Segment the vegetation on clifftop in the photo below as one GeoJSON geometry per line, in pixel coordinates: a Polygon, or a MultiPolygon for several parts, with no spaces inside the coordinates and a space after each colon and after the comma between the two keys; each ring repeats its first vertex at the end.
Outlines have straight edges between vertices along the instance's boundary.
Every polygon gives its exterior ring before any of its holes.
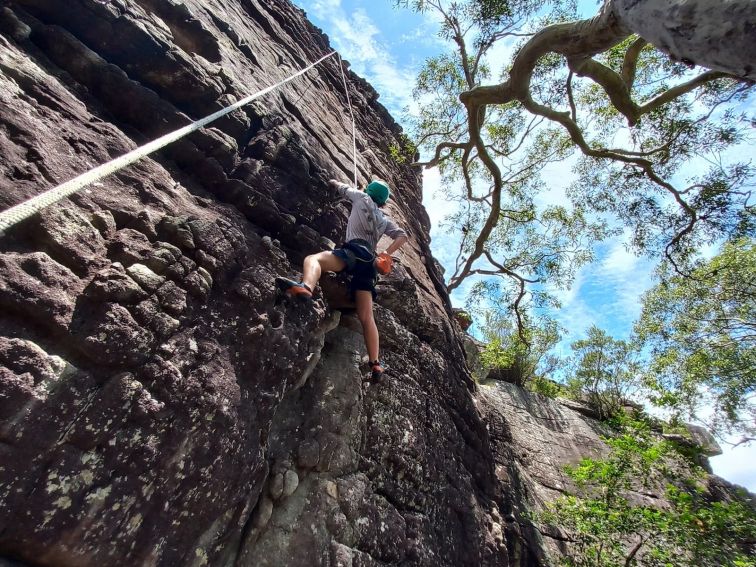
{"type": "Polygon", "coordinates": [[[585,459],[565,470],[578,488],[577,494],[561,497],[547,505],[547,510],[536,517],[537,522],[556,526],[569,542],[560,564],[566,567],[627,567],[631,566],[678,567],[747,567],[756,565],[756,509],[745,491],[731,495],[727,499],[715,500],[706,488],[706,473],[674,443],[659,439],[643,421],[622,419],[615,421],[616,435],[604,439],[611,450],[607,458],[585,459]],[[664,494],[664,499],[650,498],[645,494],[664,494]]]}

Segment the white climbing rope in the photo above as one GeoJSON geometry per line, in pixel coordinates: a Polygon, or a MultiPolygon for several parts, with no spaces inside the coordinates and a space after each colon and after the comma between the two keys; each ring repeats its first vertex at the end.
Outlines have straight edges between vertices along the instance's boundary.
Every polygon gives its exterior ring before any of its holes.
{"type": "MultiPolygon", "coordinates": [[[[117,171],[203,127],[221,117],[239,108],[302,75],[326,59],[334,55],[334,51],[287,78],[273,85],[255,93],[221,110],[144,145],[45,192],[0,213],[0,236],[9,228],[48,206],[117,171]]],[[[356,142],[354,142],[355,154],[355,185],[356,183],[356,142]]],[[[342,77],[346,89],[346,83],[342,67],[342,77]]],[[[352,114],[353,127],[354,129],[354,118],[352,114]]],[[[350,114],[352,113],[350,102],[350,114]]]]}
{"type": "Polygon", "coordinates": [[[351,102],[347,85],[346,78],[343,66],[343,62],[339,54],[339,67],[341,71],[342,80],[347,100],[347,104],[351,118],[352,124],[353,159],[353,176],[355,189],[358,189],[357,172],[357,155],[356,142],[355,121],[351,102]]]}

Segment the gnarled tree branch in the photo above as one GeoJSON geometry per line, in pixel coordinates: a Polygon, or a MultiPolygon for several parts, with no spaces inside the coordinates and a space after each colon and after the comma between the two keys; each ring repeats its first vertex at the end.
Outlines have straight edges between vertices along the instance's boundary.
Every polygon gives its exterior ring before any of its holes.
{"type": "Polygon", "coordinates": [[[430,168],[438,166],[443,161],[449,158],[450,154],[443,156],[441,155],[444,150],[465,150],[471,146],[471,142],[464,143],[448,142],[444,142],[437,145],[435,151],[434,157],[425,162],[415,162],[410,166],[430,168]]]}
{"type": "Polygon", "coordinates": [[[623,62],[621,73],[621,75],[627,89],[631,92],[635,79],[638,59],[641,52],[648,43],[645,39],[638,37],[631,45],[626,52],[623,62]]]}

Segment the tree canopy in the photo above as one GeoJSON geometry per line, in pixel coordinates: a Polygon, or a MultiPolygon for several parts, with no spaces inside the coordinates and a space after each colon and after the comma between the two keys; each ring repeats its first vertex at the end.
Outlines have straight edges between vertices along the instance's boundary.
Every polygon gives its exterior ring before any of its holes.
{"type": "Polygon", "coordinates": [[[636,352],[628,342],[615,339],[595,325],[588,329],[587,338],[574,341],[571,346],[574,353],[573,371],[567,381],[568,386],[575,397],[585,396],[603,419],[615,416],[630,397],[636,395],[639,388],[639,360],[636,352]]]}
{"type": "Polygon", "coordinates": [[[655,390],[657,402],[674,410],[684,417],[706,422],[709,428],[718,433],[738,430],[746,441],[756,439],[756,409],[753,403],[756,392],[756,245],[752,239],[742,239],[725,244],[720,254],[709,260],[700,260],[690,274],[683,276],[663,270],[661,282],[645,295],[642,314],[636,326],[640,341],[649,349],[651,358],[648,372],[649,385],[655,390]]]}
{"type": "Polygon", "coordinates": [[[481,354],[481,363],[487,369],[495,369],[500,374],[505,371],[510,381],[520,386],[526,386],[536,391],[556,394],[555,387],[551,385],[550,379],[562,362],[551,351],[561,338],[559,325],[553,320],[542,318],[533,322],[527,314],[521,329],[511,321],[506,312],[489,311],[484,314],[485,322],[482,329],[485,346],[481,354]]]}
{"type": "Polygon", "coordinates": [[[541,357],[531,322],[538,319],[528,310],[558,306],[552,290],[570,287],[578,269],[594,260],[597,243],[621,233],[634,251],[659,261],[661,283],[646,298],[643,316],[637,328],[651,362],[647,383],[657,388],[656,400],[692,417],[701,408],[694,403],[703,389],[714,399],[718,423],[741,429],[753,391],[753,314],[748,263],[737,264],[751,254],[756,228],[756,210],[751,202],[754,171],[751,155],[732,150],[750,143],[756,122],[752,112],[755,48],[747,27],[756,20],[756,3],[748,1],[683,0],[674,4],[658,0],[604,0],[593,17],[579,20],[574,0],[394,0],[397,6],[436,15],[448,49],[427,59],[417,78],[414,94],[420,110],[407,117],[413,139],[426,157],[416,166],[439,167],[447,192],[459,205],[445,221],[450,234],[458,238],[455,261],[447,283],[450,293],[472,278],[470,302],[494,303],[510,310],[519,332],[489,351],[509,356],[519,364],[541,357]],[[574,179],[561,194],[550,185],[556,163],[571,169],[574,179]],[[708,261],[703,250],[723,251],[716,261],[708,261]]]}
{"type": "Polygon", "coordinates": [[[747,493],[735,494],[726,499],[716,499],[705,488],[704,471],[673,443],[655,438],[644,422],[624,419],[614,436],[604,439],[611,451],[605,458],[585,458],[575,466],[567,468],[567,473],[577,487],[577,494],[562,496],[547,505],[547,509],[537,517],[541,522],[558,526],[568,544],[559,564],[568,567],[623,567],[636,566],[695,567],[729,565],[741,567],[753,566],[753,542],[756,535],[756,514],[747,493]],[[650,491],[665,494],[662,501],[642,497],[650,491]]]}
{"type": "Polygon", "coordinates": [[[619,16],[622,2],[606,1],[594,18],[576,21],[574,2],[556,0],[546,3],[525,0],[397,1],[398,6],[435,13],[441,21],[440,35],[449,42],[449,50],[429,59],[419,74],[414,95],[421,108],[410,120],[415,141],[430,157],[419,165],[439,166],[445,184],[458,187],[459,210],[448,221],[461,236],[456,262],[447,286],[451,292],[472,276],[499,276],[501,291],[515,310],[520,310],[526,297],[539,306],[547,303],[542,284],[568,286],[577,268],[591,260],[594,243],[625,227],[631,232],[631,243],[639,252],[665,257],[680,271],[701,246],[753,233],[754,213],[750,200],[751,162],[725,159],[725,150],[747,139],[753,120],[742,108],[752,91],[750,81],[734,73],[691,68],[689,62],[676,61],[636,34],[619,16]],[[569,203],[548,203],[548,187],[539,176],[550,163],[574,157],[578,179],[568,190],[569,203]],[[502,65],[501,45],[510,45],[511,59],[502,65]]]}

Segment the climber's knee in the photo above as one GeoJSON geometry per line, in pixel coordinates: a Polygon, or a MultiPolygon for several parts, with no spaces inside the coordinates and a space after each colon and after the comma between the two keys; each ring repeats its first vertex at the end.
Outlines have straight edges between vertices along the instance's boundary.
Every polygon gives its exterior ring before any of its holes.
{"type": "Polygon", "coordinates": [[[312,258],[313,260],[318,262],[322,271],[341,272],[346,266],[344,261],[330,251],[324,251],[307,257],[306,261],[312,258]]]}

